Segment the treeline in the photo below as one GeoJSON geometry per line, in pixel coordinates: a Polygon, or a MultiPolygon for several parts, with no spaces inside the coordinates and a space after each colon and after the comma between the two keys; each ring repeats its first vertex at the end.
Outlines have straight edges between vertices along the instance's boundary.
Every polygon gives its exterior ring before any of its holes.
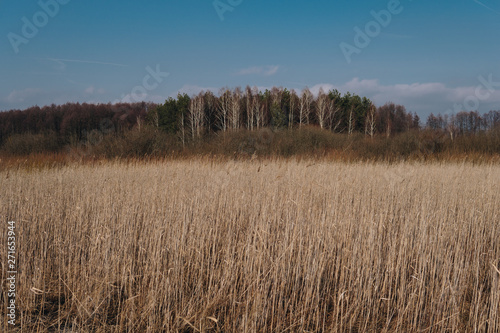
{"type": "Polygon", "coordinates": [[[12,110],[4,112],[0,112],[0,144],[6,141],[9,136],[23,134],[41,134],[54,133],[67,143],[72,139],[77,140],[83,140],[87,138],[88,134],[94,130],[98,130],[107,133],[115,132],[125,129],[129,129],[137,123],[137,119],[144,119],[149,111],[155,109],[158,105],[150,103],[133,103],[107,104],[67,103],[63,105],[53,105],[41,107],[36,106],[23,110],[12,110]]]}
{"type": "Polygon", "coordinates": [[[420,120],[417,114],[408,113],[404,106],[389,103],[378,108],[367,98],[349,92],[343,95],[335,89],[326,93],[321,89],[316,97],[306,88],[298,94],[293,90],[274,88],[263,92],[247,86],[243,92],[239,87],[233,90],[222,88],[217,97],[211,92],[202,92],[191,98],[185,94],[179,95],[176,99],[170,98],[162,105],[148,115],[148,119],[155,126],[171,133],[176,133],[180,131],[184,138],[189,136],[193,139],[201,137],[208,132],[236,130],[243,129],[252,130],[268,127],[276,129],[283,128],[300,128],[307,125],[315,125],[336,133],[351,133],[360,132],[373,136],[378,133],[397,133],[420,128],[420,120]]]}
{"type": "Polygon", "coordinates": [[[465,111],[460,112],[455,115],[435,115],[431,113],[427,120],[426,126],[430,129],[435,130],[447,131],[452,139],[458,135],[476,134],[482,132],[497,129],[500,127],[500,111],[494,111],[492,110],[482,115],[476,111],[465,112],[465,111]]]}
{"type": "Polygon", "coordinates": [[[423,127],[417,114],[406,111],[404,106],[390,103],[377,107],[368,98],[349,93],[343,95],[336,90],[325,92],[321,89],[316,97],[307,88],[298,93],[293,90],[278,88],[262,91],[247,86],[244,90],[223,88],[217,95],[209,91],[190,97],[186,94],[180,94],[175,98],[169,98],[164,104],[142,103],[101,104],[71,103],[0,112],[0,150],[9,154],[25,155],[30,153],[70,151],[77,150],[108,157],[123,156],[161,155],[173,152],[182,153],[239,153],[252,154],[256,152],[268,154],[290,155],[312,151],[340,150],[344,151],[356,149],[363,156],[371,158],[378,156],[404,156],[440,153],[446,151],[457,153],[478,152],[482,154],[500,154],[500,111],[491,111],[483,115],[476,112],[461,112],[455,115],[430,115],[423,127]],[[263,137],[275,137],[273,142],[263,137]]]}
{"type": "Polygon", "coordinates": [[[418,115],[406,112],[404,106],[389,103],[378,108],[367,98],[348,93],[342,95],[336,90],[325,93],[322,89],[315,98],[309,89],[304,89],[300,94],[286,89],[276,88],[262,92],[248,87],[243,91],[239,88],[232,90],[223,88],[217,96],[209,91],[191,97],[186,94],[179,94],[176,99],[170,98],[162,105],[148,103],[120,104],[87,104],[71,103],[41,107],[36,106],[25,110],[13,110],[0,113],[0,143],[10,135],[28,133],[34,134],[52,131],[65,138],[73,137],[80,140],[93,130],[120,131],[141,123],[148,124],[172,134],[185,134],[184,138],[198,138],[211,132],[245,129],[252,130],[266,127],[279,128],[289,128],[313,125],[339,133],[363,132],[372,136],[379,132],[397,133],[419,128],[420,122],[418,115]]]}

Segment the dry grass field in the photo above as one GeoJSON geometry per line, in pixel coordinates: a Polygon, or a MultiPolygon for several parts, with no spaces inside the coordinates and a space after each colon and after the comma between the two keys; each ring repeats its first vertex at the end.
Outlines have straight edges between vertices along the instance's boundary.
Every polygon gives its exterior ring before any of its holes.
{"type": "MultiPolygon", "coordinates": [[[[18,269],[17,294],[19,328],[23,331],[110,332],[500,332],[500,166],[444,163],[413,164],[353,163],[284,160],[266,161],[217,161],[194,159],[182,161],[143,162],[97,162],[93,165],[69,166],[35,169],[7,169],[0,172],[0,192],[2,289],[1,302],[6,305],[6,255],[7,221],[16,220],[18,269]]],[[[6,319],[1,321],[1,330],[7,329],[6,319]]],[[[2,317],[6,318],[6,307],[2,306],[2,317]]]]}

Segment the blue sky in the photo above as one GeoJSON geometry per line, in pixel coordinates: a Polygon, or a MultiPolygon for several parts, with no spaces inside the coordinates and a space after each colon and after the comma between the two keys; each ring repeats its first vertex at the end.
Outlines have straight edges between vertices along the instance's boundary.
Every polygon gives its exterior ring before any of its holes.
{"type": "Polygon", "coordinates": [[[391,101],[405,105],[408,111],[413,111],[425,117],[431,112],[444,114],[462,109],[477,109],[482,112],[500,108],[500,0],[459,0],[451,1],[409,0],[369,1],[329,0],[303,1],[217,0],[218,12],[212,0],[87,1],[69,0],[0,0],[0,110],[67,102],[108,102],[142,100],[161,102],[181,91],[191,95],[202,90],[251,85],[261,88],[280,86],[299,91],[307,86],[314,92],[333,88],[369,97],[378,105],[391,101]],[[357,49],[346,57],[341,45],[357,49]],[[356,43],[356,26],[365,36],[356,43]],[[373,13],[381,14],[378,22],[373,13]]]}

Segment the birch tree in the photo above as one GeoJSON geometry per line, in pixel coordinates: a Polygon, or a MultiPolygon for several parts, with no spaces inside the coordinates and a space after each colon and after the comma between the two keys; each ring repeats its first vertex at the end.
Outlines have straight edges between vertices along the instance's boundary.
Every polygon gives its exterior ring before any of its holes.
{"type": "Polygon", "coordinates": [[[352,105],[349,112],[348,123],[348,135],[351,135],[353,132],[355,126],[354,111],[354,105],[352,105]]]}
{"type": "Polygon", "coordinates": [[[260,95],[256,87],[254,87],[254,92],[253,101],[256,124],[257,130],[261,127],[263,127],[264,121],[265,106],[263,102],[262,104],[260,100],[260,95]]]}
{"type": "Polygon", "coordinates": [[[335,99],[330,99],[329,95],[328,98],[327,108],[328,116],[328,126],[330,131],[336,132],[342,121],[341,117],[339,117],[340,113],[340,109],[337,105],[335,99]]]}
{"type": "Polygon", "coordinates": [[[369,135],[372,139],[376,130],[376,123],[375,118],[376,110],[375,105],[371,104],[369,109],[365,123],[365,134],[369,135]]]}
{"type": "Polygon", "coordinates": [[[279,103],[281,107],[281,102],[283,93],[283,89],[281,88],[273,87],[270,92],[271,94],[271,104],[275,103],[279,103]]]}
{"type": "Polygon", "coordinates": [[[241,109],[240,105],[241,97],[241,89],[238,87],[233,91],[230,103],[230,119],[229,124],[233,130],[235,130],[239,129],[240,125],[241,117],[241,109]]]}
{"type": "Polygon", "coordinates": [[[455,137],[456,131],[457,133],[457,128],[455,125],[456,119],[455,115],[448,116],[450,115],[445,115],[444,120],[447,132],[449,133],[451,141],[453,141],[455,137]]]}
{"type": "Polygon", "coordinates": [[[293,127],[295,114],[295,110],[298,104],[299,104],[297,100],[298,100],[298,96],[296,94],[295,90],[292,89],[290,93],[290,101],[288,119],[288,123],[289,129],[292,129],[293,127]]]}
{"type": "Polygon", "coordinates": [[[329,121],[330,115],[328,111],[329,109],[329,97],[325,94],[323,89],[321,88],[320,88],[317,100],[316,114],[320,128],[323,129],[326,127],[326,123],[329,121]]]}
{"type": "Polygon", "coordinates": [[[201,91],[198,96],[196,96],[191,99],[190,104],[188,111],[190,123],[190,127],[193,141],[196,138],[200,138],[203,130],[204,124],[204,95],[201,91]]]}
{"type": "Polygon", "coordinates": [[[302,127],[303,124],[307,125],[308,123],[309,125],[309,121],[311,110],[311,105],[313,100],[313,96],[309,89],[305,88],[302,92],[301,99],[300,98],[299,117],[299,127],[302,127]]]}

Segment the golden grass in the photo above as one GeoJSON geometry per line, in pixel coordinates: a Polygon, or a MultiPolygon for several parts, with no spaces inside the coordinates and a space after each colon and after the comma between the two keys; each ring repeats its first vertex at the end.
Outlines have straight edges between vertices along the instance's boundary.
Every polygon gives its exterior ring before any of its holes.
{"type": "MultiPolygon", "coordinates": [[[[24,331],[128,332],[306,332],[500,332],[500,166],[496,164],[475,166],[468,164],[383,164],[294,161],[218,161],[194,160],[141,163],[104,162],[94,165],[73,165],[51,168],[1,171],[0,212],[2,218],[1,245],[6,247],[6,220],[16,220],[18,237],[18,320],[24,331]]],[[[1,252],[2,276],[5,280],[5,253],[1,252]]],[[[3,279],[2,304],[6,304],[5,284],[3,279]]]]}

